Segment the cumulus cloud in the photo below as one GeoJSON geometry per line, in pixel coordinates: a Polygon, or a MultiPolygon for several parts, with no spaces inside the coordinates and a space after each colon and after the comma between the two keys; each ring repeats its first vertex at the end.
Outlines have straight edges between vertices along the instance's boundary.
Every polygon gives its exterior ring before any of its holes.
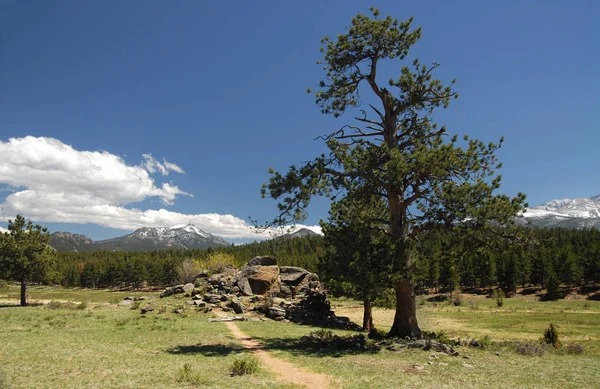
{"type": "MultiPolygon", "coordinates": [[[[182,195],[193,196],[175,185],[167,183],[158,186],[149,174],[157,172],[166,176],[170,170],[183,174],[183,169],[164,159],[160,162],[150,154],[143,154],[144,162],[138,166],[129,165],[120,157],[105,151],[81,151],[52,138],[28,136],[24,138],[12,138],[7,142],[0,141],[0,184],[7,184],[13,189],[0,206],[0,219],[5,221],[19,214],[39,222],[91,223],[108,227],[131,230],[143,227],[159,227],[185,223],[191,223],[208,232],[226,238],[264,239],[269,237],[269,233],[257,235],[246,221],[232,215],[211,214],[186,214],[163,209],[139,209],[130,206],[147,198],[158,198],[166,205],[173,204],[177,197],[182,195]]],[[[320,227],[308,227],[319,233],[320,227]]]]}
{"type": "Polygon", "coordinates": [[[8,230],[0,226],[0,233],[4,233],[9,231],[8,230]]]}

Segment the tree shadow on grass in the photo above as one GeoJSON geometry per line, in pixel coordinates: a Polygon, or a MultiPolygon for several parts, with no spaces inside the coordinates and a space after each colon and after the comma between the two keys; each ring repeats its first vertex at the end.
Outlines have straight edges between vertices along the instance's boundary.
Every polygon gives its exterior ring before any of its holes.
{"type": "Polygon", "coordinates": [[[0,305],[0,309],[5,308],[18,308],[16,307],[23,308],[34,307],[44,305],[43,303],[29,303],[24,307],[22,307],[19,303],[11,304],[3,303],[1,304],[0,305]]]}
{"type": "Polygon", "coordinates": [[[199,344],[197,345],[180,345],[172,347],[167,349],[167,353],[172,354],[180,355],[193,354],[199,354],[210,357],[226,356],[231,354],[249,351],[252,349],[246,349],[240,346],[235,346],[220,344],[199,344]]]}
{"type": "Polygon", "coordinates": [[[328,346],[320,347],[313,344],[309,344],[303,343],[301,339],[295,338],[277,338],[256,337],[252,338],[262,343],[265,350],[280,350],[290,353],[295,356],[331,357],[337,358],[349,355],[366,354],[375,353],[379,350],[369,350],[356,347],[340,348],[333,346],[328,346]]]}

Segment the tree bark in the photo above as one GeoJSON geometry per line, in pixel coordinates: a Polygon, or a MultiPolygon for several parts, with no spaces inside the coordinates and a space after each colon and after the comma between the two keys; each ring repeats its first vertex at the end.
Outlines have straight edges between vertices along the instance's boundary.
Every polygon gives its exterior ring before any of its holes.
{"type": "Polygon", "coordinates": [[[396,294],[396,310],[393,325],[387,337],[407,337],[419,339],[422,338],[422,334],[417,322],[416,312],[415,293],[414,285],[408,280],[404,279],[401,279],[396,282],[395,288],[396,294]]]}
{"type": "Polygon", "coordinates": [[[375,330],[374,323],[373,325],[372,308],[372,303],[369,299],[365,299],[363,304],[364,308],[363,321],[363,330],[368,331],[366,332],[370,333],[375,330]]]}
{"type": "Polygon", "coordinates": [[[23,306],[27,306],[26,295],[26,281],[22,279],[21,284],[20,305],[23,306]]]}

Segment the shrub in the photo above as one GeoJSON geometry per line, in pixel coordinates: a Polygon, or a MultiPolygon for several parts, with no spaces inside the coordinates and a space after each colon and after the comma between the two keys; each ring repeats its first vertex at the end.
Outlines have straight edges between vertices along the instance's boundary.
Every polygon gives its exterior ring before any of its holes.
{"type": "Polygon", "coordinates": [[[202,269],[201,265],[196,261],[190,259],[186,259],[177,266],[177,281],[183,284],[192,283],[199,274],[201,273],[202,269]]]}
{"type": "Polygon", "coordinates": [[[132,304],[130,309],[135,310],[137,310],[141,305],[142,301],[134,301],[133,304],[132,304]]]}
{"type": "Polygon", "coordinates": [[[548,351],[549,345],[545,343],[521,342],[515,343],[516,352],[523,355],[534,356],[542,356],[548,351]]]}
{"type": "Polygon", "coordinates": [[[46,309],[54,310],[55,309],[59,309],[63,308],[63,303],[53,300],[46,305],[46,309]]]}
{"type": "Polygon", "coordinates": [[[565,346],[565,351],[566,349],[567,354],[583,354],[584,352],[584,347],[578,344],[569,344],[565,346]]]}
{"type": "Polygon", "coordinates": [[[477,340],[477,342],[479,345],[479,347],[484,348],[484,349],[488,347],[493,343],[488,335],[486,335],[482,338],[477,340]]]}
{"type": "Polygon", "coordinates": [[[559,348],[561,344],[559,339],[559,335],[557,327],[554,324],[550,323],[549,327],[546,329],[541,340],[543,344],[544,343],[552,346],[555,348],[559,348]]]}
{"type": "Polygon", "coordinates": [[[454,292],[449,300],[450,303],[455,306],[461,306],[463,302],[463,298],[461,293],[459,292],[454,292]]]}
{"type": "Polygon", "coordinates": [[[201,261],[201,266],[210,273],[220,273],[224,272],[228,268],[236,268],[235,257],[229,254],[217,252],[218,253],[211,253],[208,257],[201,261]]]}
{"type": "Polygon", "coordinates": [[[181,383],[188,383],[194,385],[202,385],[207,384],[206,380],[202,378],[199,374],[193,372],[192,368],[190,363],[185,363],[181,369],[178,372],[176,376],[176,380],[181,383]]]}
{"type": "Polygon", "coordinates": [[[423,331],[423,336],[428,339],[433,340],[435,340],[441,343],[449,345],[453,343],[452,341],[445,332],[445,331],[442,330],[438,332],[437,333],[433,331],[423,331]]]}
{"type": "Polygon", "coordinates": [[[505,295],[503,290],[499,288],[493,291],[493,295],[492,296],[495,300],[498,307],[502,307],[505,295]]]}
{"type": "Polygon", "coordinates": [[[0,279],[0,290],[5,290],[9,289],[9,285],[8,282],[2,279],[0,279]]]}
{"type": "Polygon", "coordinates": [[[238,375],[253,374],[257,372],[259,368],[259,364],[257,359],[253,356],[245,356],[234,361],[231,368],[231,375],[233,376],[238,375]]]}
{"type": "Polygon", "coordinates": [[[88,301],[84,301],[82,302],[76,306],[76,309],[79,310],[84,310],[88,307],[87,302],[88,301]]]}

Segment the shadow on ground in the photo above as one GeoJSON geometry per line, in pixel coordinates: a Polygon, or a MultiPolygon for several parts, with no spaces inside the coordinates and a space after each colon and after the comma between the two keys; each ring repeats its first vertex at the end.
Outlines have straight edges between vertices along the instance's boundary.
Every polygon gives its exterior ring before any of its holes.
{"type": "Polygon", "coordinates": [[[200,344],[196,345],[181,345],[177,346],[167,349],[167,353],[179,355],[195,354],[199,354],[210,357],[226,356],[231,354],[243,352],[252,351],[249,349],[245,349],[240,346],[234,346],[219,344],[200,344]]]}
{"type": "Polygon", "coordinates": [[[361,354],[373,353],[376,351],[354,348],[319,347],[312,344],[306,344],[297,338],[272,338],[254,337],[253,339],[258,341],[264,345],[264,349],[269,350],[280,350],[288,352],[296,356],[330,357],[342,357],[346,355],[361,354]]]}
{"type": "Polygon", "coordinates": [[[0,309],[3,308],[18,308],[16,307],[23,308],[34,307],[44,305],[43,303],[28,303],[28,305],[24,307],[22,307],[19,303],[11,304],[4,303],[0,304],[0,309]]]}

